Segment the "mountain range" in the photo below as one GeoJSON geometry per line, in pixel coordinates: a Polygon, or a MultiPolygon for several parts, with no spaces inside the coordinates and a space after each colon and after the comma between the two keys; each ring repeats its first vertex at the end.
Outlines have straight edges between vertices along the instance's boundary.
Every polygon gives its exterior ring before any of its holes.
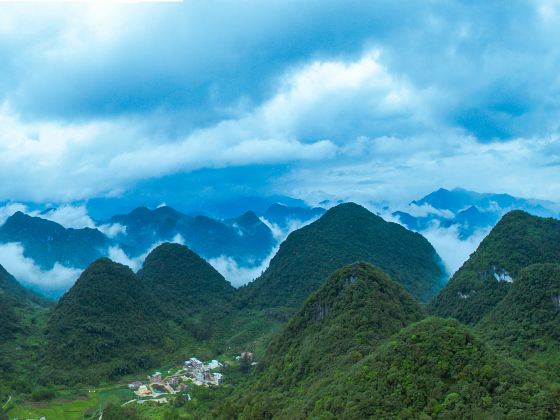
{"type": "MultiPolygon", "coordinates": [[[[83,269],[99,258],[114,255],[125,255],[124,262],[142,259],[154,247],[163,242],[176,242],[183,243],[205,258],[210,259],[223,257],[230,259],[242,267],[257,267],[266,259],[290,230],[317,218],[325,211],[321,208],[290,207],[275,203],[260,216],[250,210],[237,217],[221,220],[201,215],[186,215],[166,206],[150,209],[141,206],[126,214],[116,215],[105,221],[99,222],[98,226],[115,228],[111,234],[100,228],[66,228],[40,214],[29,215],[19,211],[10,216],[0,228],[0,244],[16,243],[22,245],[24,257],[31,259],[41,270],[52,270],[56,265],[74,268],[83,269]]],[[[37,290],[57,299],[67,289],[44,284],[34,286],[37,290]]]]}
{"type": "MultiPolygon", "coordinates": [[[[440,258],[425,238],[394,223],[387,222],[359,205],[348,203],[333,207],[314,222],[289,234],[264,274],[246,287],[236,289],[195,251],[181,244],[161,244],[148,254],[139,273],[103,257],[90,264],[70,290],[54,305],[21,288],[9,274],[0,270],[0,315],[5,321],[0,351],[6,355],[0,367],[3,379],[0,396],[17,395],[15,404],[23,404],[36,389],[54,392],[115,381],[184,360],[186,354],[226,358],[226,385],[205,391],[192,387],[192,401],[148,409],[135,404],[126,408],[126,418],[180,417],[203,418],[557,418],[560,413],[558,403],[560,327],[560,261],[558,220],[515,211],[505,215],[460,270],[444,286],[440,258]],[[252,349],[259,363],[243,368],[236,364],[232,356],[252,349]],[[4,296],[10,303],[2,306],[4,296]]],[[[120,405],[106,412],[122,419],[120,405]]]]}
{"type": "Polygon", "coordinates": [[[526,199],[512,196],[507,194],[481,193],[470,191],[460,188],[449,190],[441,188],[417,200],[413,200],[407,207],[391,212],[401,223],[410,229],[420,232],[436,227],[448,228],[453,226],[457,227],[460,239],[466,239],[479,230],[489,230],[506,213],[513,210],[522,210],[538,216],[547,217],[558,217],[560,213],[560,207],[557,203],[541,200],[526,199]]]}

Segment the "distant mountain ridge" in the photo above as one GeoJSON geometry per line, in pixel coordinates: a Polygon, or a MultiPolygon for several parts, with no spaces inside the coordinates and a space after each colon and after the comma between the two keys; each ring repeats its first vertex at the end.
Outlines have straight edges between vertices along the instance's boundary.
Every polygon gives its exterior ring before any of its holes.
{"type": "Polygon", "coordinates": [[[393,216],[398,218],[402,224],[413,230],[421,232],[430,229],[435,225],[446,228],[454,225],[458,226],[460,239],[466,239],[480,229],[491,229],[503,215],[512,210],[523,210],[535,215],[546,217],[560,217],[560,205],[549,201],[520,198],[508,194],[480,193],[459,188],[451,190],[441,188],[418,200],[413,200],[408,207],[392,212],[393,216]]]}
{"type": "MultiPolygon", "coordinates": [[[[175,242],[184,243],[207,260],[222,257],[230,259],[241,267],[254,267],[260,265],[270,254],[284,236],[281,232],[298,226],[321,215],[325,209],[302,207],[291,207],[277,203],[272,205],[260,216],[253,211],[247,211],[237,217],[221,220],[202,215],[186,215],[168,206],[163,206],[153,209],[139,207],[126,214],[112,216],[109,220],[100,223],[99,225],[119,227],[110,237],[96,228],[67,228],[53,221],[37,216],[31,216],[19,211],[10,216],[0,228],[0,244],[13,243],[22,244],[24,257],[34,261],[41,270],[52,270],[56,263],[65,267],[84,269],[96,259],[111,255],[112,250],[119,248],[131,259],[142,257],[151,247],[164,242],[175,242]]],[[[45,292],[52,296],[63,291],[45,287],[45,292]]],[[[54,209],[49,208],[47,213],[54,209]]]]}
{"type": "Polygon", "coordinates": [[[110,245],[110,240],[97,229],[86,228],[80,229],[66,228],[55,222],[37,217],[33,217],[18,211],[10,217],[6,221],[0,228],[0,243],[21,243],[24,249],[24,255],[32,259],[43,269],[52,269],[56,262],[66,266],[81,268],[85,267],[95,260],[105,255],[110,245]]]}

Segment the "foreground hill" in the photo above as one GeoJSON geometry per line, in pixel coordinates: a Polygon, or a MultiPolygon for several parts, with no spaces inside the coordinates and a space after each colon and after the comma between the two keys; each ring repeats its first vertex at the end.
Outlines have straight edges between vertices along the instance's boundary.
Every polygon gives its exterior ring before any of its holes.
{"type": "Polygon", "coordinates": [[[19,304],[21,305],[26,298],[26,292],[12,276],[0,265],[0,341],[9,340],[20,327],[19,322],[19,317],[16,313],[15,306],[19,304]]]}
{"type": "Polygon", "coordinates": [[[533,216],[521,211],[512,211],[503,217],[468,260],[454,275],[441,292],[430,304],[430,311],[439,316],[456,318],[466,323],[473,324],[479,321],[505,297],[511,285],[523,268],[536,263],[560,263],[560,220],[533,216]]]}
{"type": "Polygon", "coordinates": [[[48,307],[49,302],[31,291],[21,286],[17,280],[0,265],[0,342],[13,338],[13,334],[21,329],[21,312],[29,313],[34,311],[34,307],[48,307]]]}
{"type": "Polygon", "coordinates": [[[60,300],[52,312],[47,327],[47,358],[57,369],[59,375],[64,375],[65,371],[79,372],[80,376],[88,375],[89,379],[106,376],[119,376],[143,367],[150,367],[154,362],[154,358],[159,354],[158,350],[167,334],[167,329],[162,322],[162,310],[143,282],[139,280],[129,268],[106,259],[100,259],[89,266],[82,274],[75,284],[60,300]]]}
{"type": "Polygon", "coordinates": [[[502,349],[520,358],[525,358],[537,352],[552,350],[558,352],[560,348],[560,264],[534,264],[521,271],[505,297],[479,324],[479,328],[485,336],[492,340],[502,349]]]}
{"type": "Polygon", "coordinates": [[[344,374],[316,391],[312,390],[296,409],[290,412],[291,418],[336,418],[343,419],[366,418],[436,418],[440,419],[463,418],[503,418],[520,419],[533,418],[552,419],[558,416],[557,395],[528,372],[519,369],[502,360],[479,339],[457,321],[429,318],[406,328],[388,340],[373,353],[344,374]]]}
{"type": "Polygon", "coordinates": [[[395,283],[383,272],[366,263],[357,263],[338,270],[310,297],[282,331],[272,342],[260,367],[260,371],[247,388],[230,398],[230,410],[244,418],[256,418],[287,417],[293,408],[294,402],[303,399],[309,390],[324,385],[343,369],[351,365],[373,350],[381,340],[399,331],[402,327],[422,318],[422,309],[402,287],[395,283]]]}
{"type": "Polygon", "coordinates": [[[345,265],[358,261],[370,262],[389,274],[398,283],[419,300],[426,301],[435,295],[439,289],[444,276],[439,257],[434,249],[426,239],[419,234],[412,232],[397,224],[387,222],[357,204],[349,203],[339,205],[329,210],[318,220],[290,234],[272,260],[268,269],[257,279],[240,291],[248,304],[266,308],[287,306],[294,308],[299,306],[307,297],[319,287],[327,276],[335,270],[345,265]]]}
{"type": "Polygon", "coordinates": [[[166,312],[181,316],[192,315],[216,306],[228,303],[233,297],[235,290],[230,283],[207,262],[187,247],[182,245],[166,243],[159,246],[148,255],[141,269],[138,273],[138,277],[152,290],[166,312]]]}

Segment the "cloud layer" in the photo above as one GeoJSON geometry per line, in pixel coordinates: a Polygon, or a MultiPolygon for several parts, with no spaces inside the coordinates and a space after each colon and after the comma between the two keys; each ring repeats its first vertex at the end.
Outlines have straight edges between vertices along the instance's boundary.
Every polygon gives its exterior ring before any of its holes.
{"type": "Polygon", "coordinates": [[[250,165],[274,167],[272,176],[246,180],[245,190],[259,189],[300,196],[314,202],[326,198],[399,200],[428,192],[440,186],[500,191],[539,198],[560,199],[559,174],[560,83],[557,73],[560,57],[560,16],[558,2],[543,0],[515,0],[507,4],[479,1],[427,2],[307,1],[274,1],[266,2],[186,2],[174,4],[116,4],[42,5],[6,4],[1,18],[0,67],[0,127],[0,176],[18,181],[0,185],[0,199],[58,202],[120,194],[143,181],[179,173],[192,173],[199,169],[227,170],[250,165]]]}

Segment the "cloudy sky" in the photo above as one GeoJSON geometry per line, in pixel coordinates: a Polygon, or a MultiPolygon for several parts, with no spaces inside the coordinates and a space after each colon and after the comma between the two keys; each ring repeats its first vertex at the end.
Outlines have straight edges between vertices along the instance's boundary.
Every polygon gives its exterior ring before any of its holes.
{"type": "Polygon", "coordinates": [[[410,200],[437,188],[459,186],[480,191],[506,192],[527,197],[560,200],[560,2],[552,0],[466,1],[266,0],[218,1],[187,0],[176,3],[114,3],[103,1],[81,4],[57,3],[2,3],[0,26],[0,200],[71,201],[122,194],[145,184],[157,189],[159,179],[165,179],[178,189],[229,190],[233,178],[236,188],[248,194],[288,194],[315,203],[327,198],[390,200],[410,200]]]}

